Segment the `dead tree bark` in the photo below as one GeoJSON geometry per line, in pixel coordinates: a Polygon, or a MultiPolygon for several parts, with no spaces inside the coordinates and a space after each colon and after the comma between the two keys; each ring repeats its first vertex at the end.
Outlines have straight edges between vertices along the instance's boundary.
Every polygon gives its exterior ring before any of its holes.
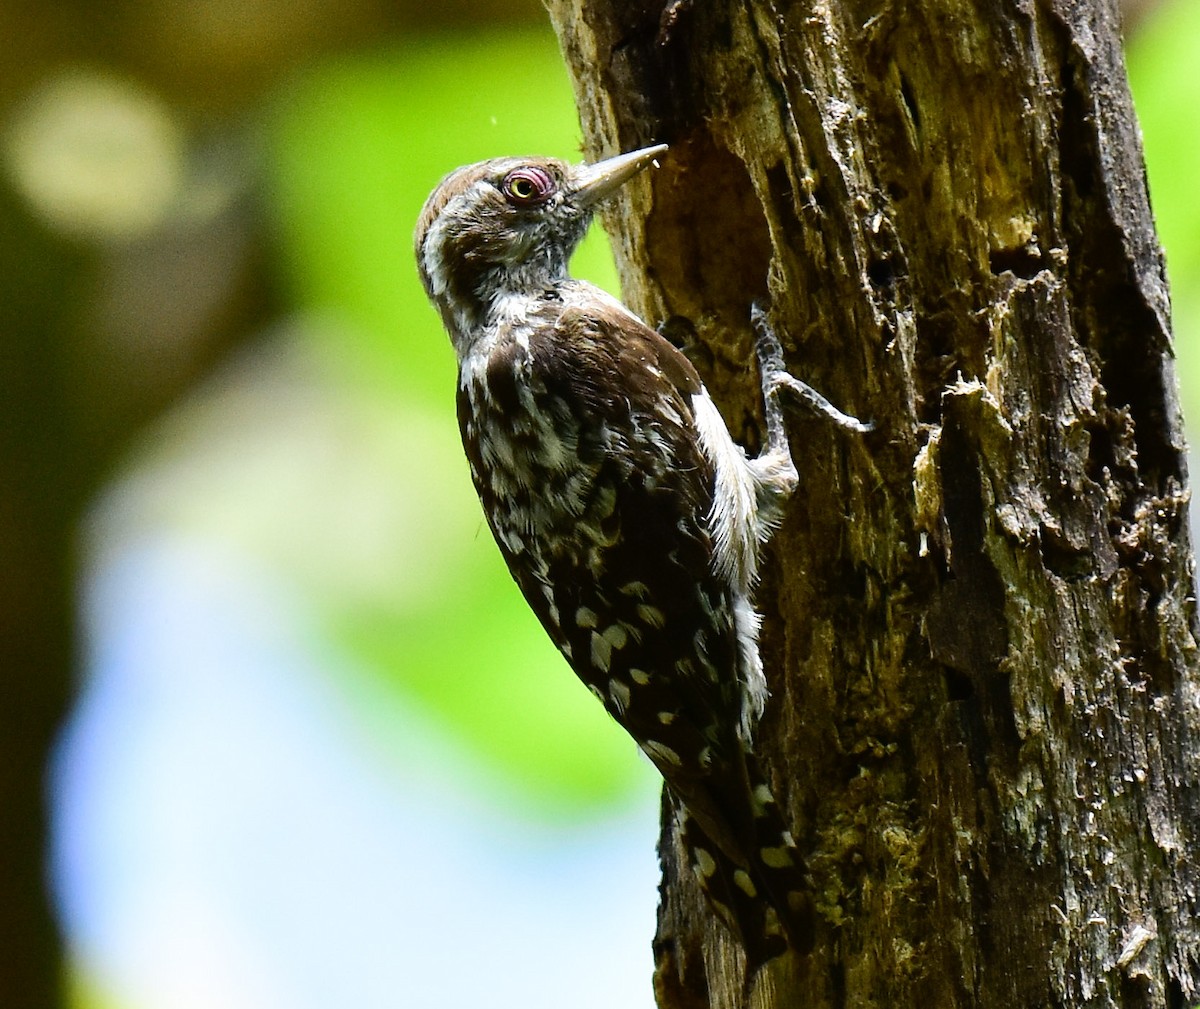
{"type": "Polygon", "coordinates": [[[772,700],[759,736],[812,867],[820,934],[812,956],[777,959],[745,986],[734,944],[706,911],[665,823],[656,988],[663,1009],[748,1006],[1183,1007],[1200,999],[1200,699],[1184,450],[1170,342],[1168,294],[1124,72],[1114,0],[912,0],[904,4],[854,2],[550,0],[551,13],[574,77],[589,156],[665,141],[672,145],[661,169],[632,186],[624,214],[611,222],[628,300],[651,321],[684,316],[698,332],[697,358],[732,427],[754,442],[758,421],[748,316],[751,300],[769,302],[794,372],[878,429],[860,442],[800,416],[791,431],[802,483],[759,591],[772,700]]]}

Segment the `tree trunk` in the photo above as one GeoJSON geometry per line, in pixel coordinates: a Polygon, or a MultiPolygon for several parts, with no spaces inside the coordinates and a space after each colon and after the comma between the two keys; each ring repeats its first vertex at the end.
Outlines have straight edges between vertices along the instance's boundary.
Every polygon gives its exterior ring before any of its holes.
{"type": "Polygon", "coordinates": [[[746,983],[735,943],[706,910],[666,822],[655,991],[663,1009],[748,1006],[1183,1007],[1200,999],[1200,704],[1184,449],[1171,353],[1167,283],[1151,220],[1137,131],[1122,64],[1115,2],[915,0],[902,4],[550,0],[551,13],[574,77],[590,157],[664,140],[672,145],[659,170],[631,186],[624,214],[611,222],[628,302],[652,322],[683,316],[698,333],[694,356],[733,430],[754,443],[760,419],[748,316],[752,299],[768,303],[794,372],[877,430],[859,439],[798,413],[790,428],[802,486],[772,547],[758,599],[772,696],[758,739],[811,867],[819,922],[815,952],[778,959],[746,983]]]}

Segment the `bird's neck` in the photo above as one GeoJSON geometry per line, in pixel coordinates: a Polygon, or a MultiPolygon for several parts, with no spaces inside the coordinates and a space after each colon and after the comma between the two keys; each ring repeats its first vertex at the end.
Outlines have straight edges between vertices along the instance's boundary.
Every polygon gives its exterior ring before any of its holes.
{"type": "Polygon", "coordinates": [[[485,334],[492,333],[523,318],[532,303],[550,298],[572,283],[564,262],[552,264],[544,260],[536,263],[502,264],[481,270],[475,283],[460,289],[460,297],[446,299],[440,307],[460,359],[468,352],[475,341],[485,334]]]}

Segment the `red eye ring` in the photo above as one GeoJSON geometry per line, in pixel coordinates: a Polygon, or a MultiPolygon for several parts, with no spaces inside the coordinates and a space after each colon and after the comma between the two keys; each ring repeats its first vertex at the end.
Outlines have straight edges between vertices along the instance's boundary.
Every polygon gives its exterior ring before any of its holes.
{"type": "Polygon", "coordinates": [[[511,204],[522,206],[532,206],[545,202],[555,193],[556,185],[550,174],[543,169],[535,166],[525,166],[513,170],[506,175],[501,184],[501,191],[511,204]]]}

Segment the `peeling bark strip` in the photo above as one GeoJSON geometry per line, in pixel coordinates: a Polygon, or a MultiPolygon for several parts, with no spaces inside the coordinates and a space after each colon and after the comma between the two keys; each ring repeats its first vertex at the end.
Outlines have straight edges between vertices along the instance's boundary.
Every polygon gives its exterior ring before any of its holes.
{"type": "Polygon", "coordinates": [[[755,440],[749,302],[768,297],[795,371],[849,412],[876,420],[876,433],[856,442],[798,414],[793,437],[803,481],[759,595],[773,696],[759,739],[812,867],[820,931],[812,956],[777,959],[747,983],[733,942],[708,916],[666,822],[655,986],[661,1007],[1190,1007],[1200,1002],[1200,700],[1184,451],[1170,344],[1168,300],[1111,0],[911,0],[907,4],[548,0],[577,91],[590,157],[664,140],[672,151],[612,225],[627,298],[646,318],[691,323],[701,373],[729,418],[741,411],[748,440],[755,440]]]}

